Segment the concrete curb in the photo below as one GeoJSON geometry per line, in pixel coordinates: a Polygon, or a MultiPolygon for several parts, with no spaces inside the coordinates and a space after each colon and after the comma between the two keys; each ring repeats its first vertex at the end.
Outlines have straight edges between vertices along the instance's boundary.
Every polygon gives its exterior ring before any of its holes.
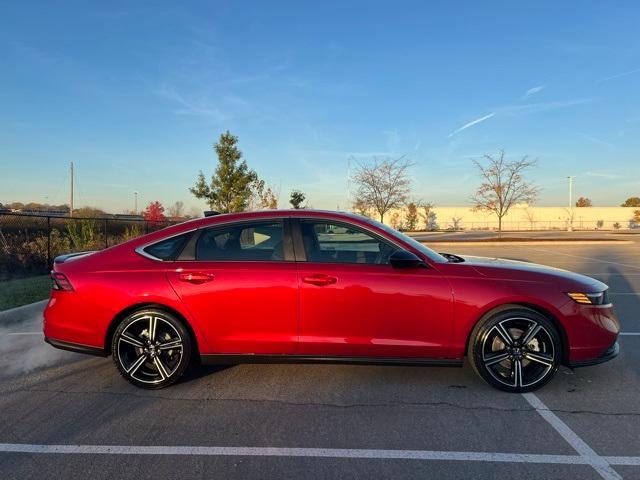
{"type": "Polygon", "coordinates": [[[0,326],[16,324],[23,322],[31,318],[35,315],[41,315],[48,301],[49,300],[44,300],[25,305],[2,311],[0,311],[0,326]]]}
{"type": "Polygon", "coordinates": [[[543,241],[515,241],[511,242],[483,241],[437,241],[419,240],[422,244],[436,246],[436,245],[449,246],[491,246],[528,245],[533,246],[537,245],[544,246],[552,245],[556,246],[569,245],[624,245],[635,244],[636,242],[629,240],[612,240],[596,241],[590,240],[568,241],[543,241]]]}

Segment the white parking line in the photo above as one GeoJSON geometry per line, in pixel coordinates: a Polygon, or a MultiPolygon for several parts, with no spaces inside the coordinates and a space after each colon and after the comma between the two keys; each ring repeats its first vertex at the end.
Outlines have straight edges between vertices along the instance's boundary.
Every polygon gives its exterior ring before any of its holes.
{"type": "Polygon", "coordinates": [[[640,336],[640,332],[621,332],[620,331],[619,336],[640,336]]]}
{"type": "MultiPolygon", "coordinates": [[[[535,454],[447,451],[413,450],[355,449],[260,447],[149,446],[95,445],[54,445],[6,443],[0,445],[0,453],[54,454],[125,455],[166,455],[189,456],[253,456],[276,457],[305,457],[328,458],[420,460],[463,461],[578,465],[592,465],[595,461],[592,456],[582,455],[557,455],[535,454]]],[[[608,465],[640,466],[640,457],[625,456],[607,457],[599,457],[595,456],[608,465]]],[[[617,476],[604,478],[621,478],[617,476]]]]}
{"type": "Polygon", "coordinates": [[[43,332],[10,332],[12,333],[7,333],[7,335],[43,335],[43,332]]]}
{"type": "Polygon", "coordinates": [[[611,466],[606,458],[598,456],[596,452],[590,447],[557,416],[533,393],[523,393],[522,395],[525,399],[579,454],[582,457],[587,461],[586,463],[593,467],[599,473],[601,477],[607,480],[620,480],[622,478],[611,466]]]}

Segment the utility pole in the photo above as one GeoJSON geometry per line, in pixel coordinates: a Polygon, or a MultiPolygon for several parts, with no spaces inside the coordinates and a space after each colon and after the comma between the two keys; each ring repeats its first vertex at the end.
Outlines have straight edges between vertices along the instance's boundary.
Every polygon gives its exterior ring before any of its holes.
{"type": "Polygon", "coordinates": [[[137,215],[138,209],[138,191],[134,191],[134,215],[137,215]]]}
{"type": "Polygon", "coordinates": [[[70,163],[70,207],[69,216],[71,217],[73,216],[74,204],[74,165],[72,160],[70,163]]]}
{"type": "Polygon", "coordinates": [[[572,188],[573,190],[573,180],[574,176],[568,176],[569,184],[569,219],[567,229],[567,231],[572,231],[573,213],[572,188]]]}

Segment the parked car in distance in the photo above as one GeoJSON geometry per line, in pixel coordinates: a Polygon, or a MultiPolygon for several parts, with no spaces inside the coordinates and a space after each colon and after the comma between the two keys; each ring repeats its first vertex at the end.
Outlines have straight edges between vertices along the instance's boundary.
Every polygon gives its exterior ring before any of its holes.
{"type": "Polygon", "coordinates": [[[45,340],[57,348],[111,357],[123,377],[138,387],[161,388],[178,381],[190,363],[325,362],[462,366],[465,356],[479,376],[494,387],[514,393],[537,389],[549,381],[561,364],[577,367],[608,361],[618,354],[619,323],[608,297],[606,285],[594,279],[563,270],[517,261],[436,253],[424,245],[374,220],[348,213],[309,210],[267,211],[219,215],[185,222],[101,251],[57,257],[52,273],[53,287],[44,315],[45,340]]]}

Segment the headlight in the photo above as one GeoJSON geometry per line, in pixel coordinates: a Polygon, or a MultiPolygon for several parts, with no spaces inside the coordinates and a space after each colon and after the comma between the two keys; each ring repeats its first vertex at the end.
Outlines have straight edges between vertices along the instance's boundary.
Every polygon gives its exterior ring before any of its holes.
{"type": "Polygon", "coordinates": [[[573,299],[576,303],[588,305],[604,305],[609,304],[609,298],[608,300],[607,289],[605,291],[593,293],[576,293],[578,292],[567,293],[568,296],[573,299]]]}

